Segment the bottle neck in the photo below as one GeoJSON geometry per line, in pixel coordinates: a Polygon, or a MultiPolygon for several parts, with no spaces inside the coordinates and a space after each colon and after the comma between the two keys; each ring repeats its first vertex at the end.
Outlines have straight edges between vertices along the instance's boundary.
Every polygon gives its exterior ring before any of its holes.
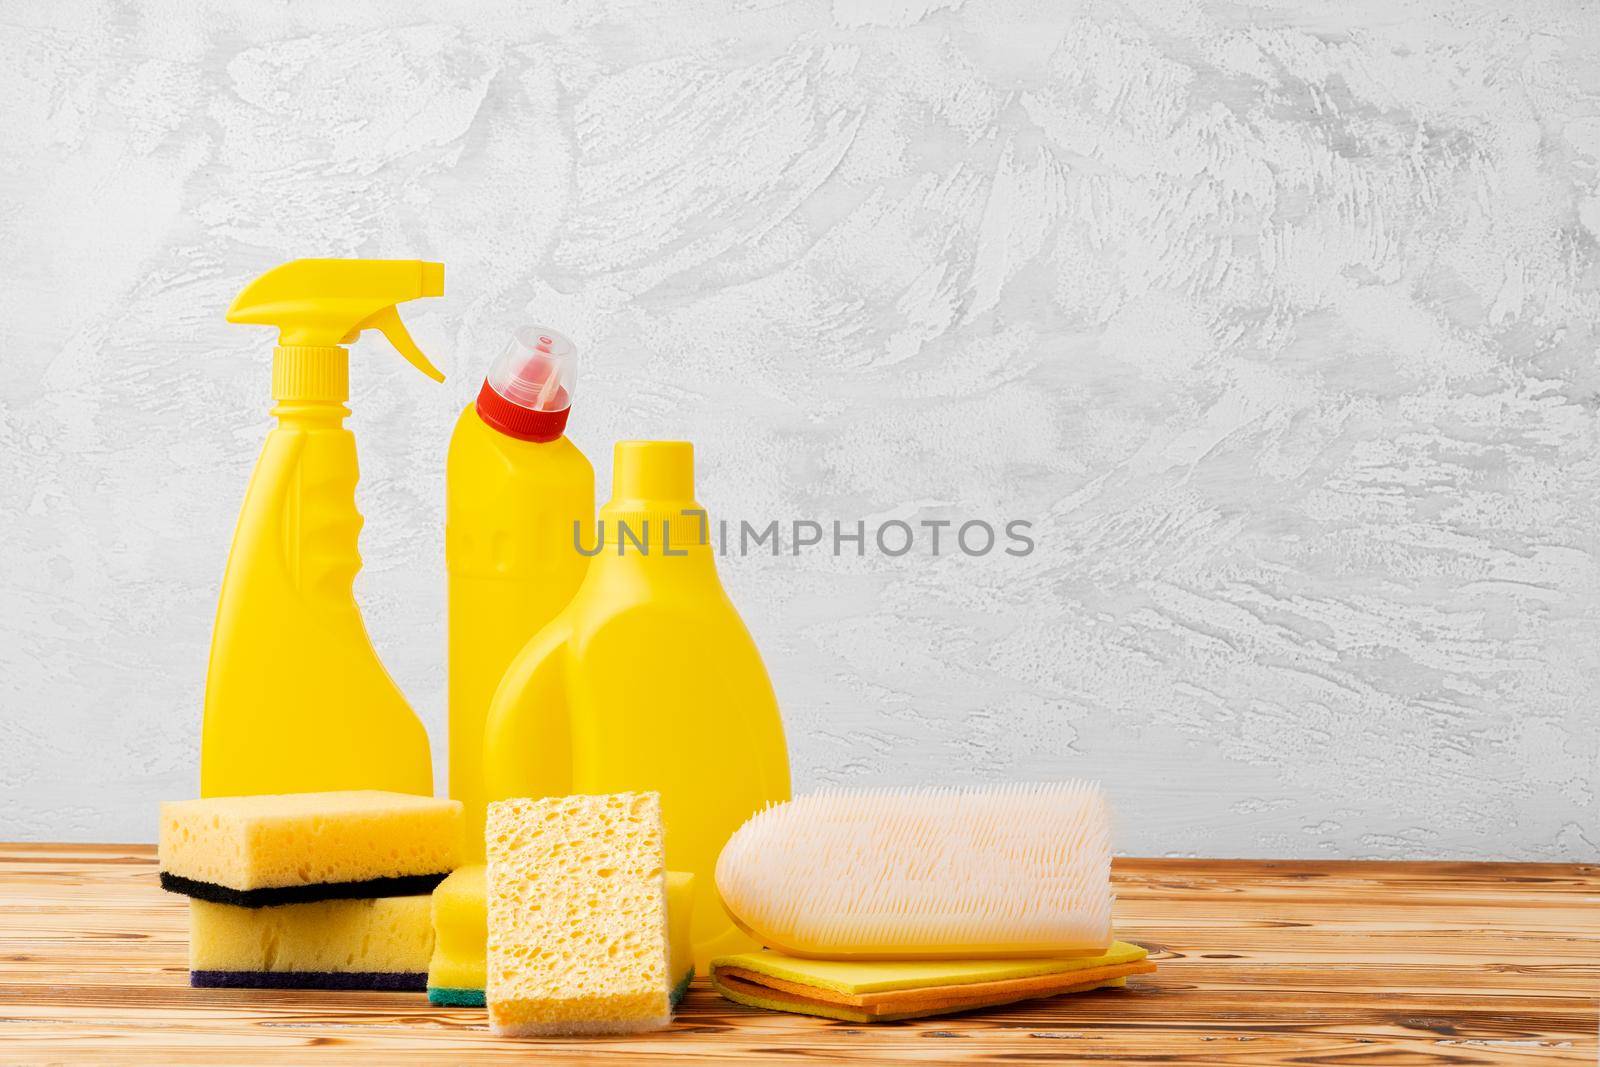
{"type": "Polygon", "coordinates": [[[341,408],[348,397],[348,350],[340,346],[280,346],[274,349],[272,396],[281,406],[288,404],[334,406],[341,408]]]}
{"type": "Polygon", "coordinates": [[[287,425],[314,428],[341,428],[344,420],[351,413],[347,406],[339,402],[284,400],[273,405],[270,414],[279,420],[280,425],[287,425]]]}
{"type": "Polygon", "coordinates": [[[337,428],[350,413],[344,402],[348,397],[348,350],[339,346],[280,346],[274,349],[272,392],[275,403],[271,413],[284,425],[337,428]]]}
{"type": "Polygon", "coordinates": [[[582,550],[596,558],[644,563],[683,564],[707,563],[711,561],[709,520],[704,510],[689,502],[680,507],[664,506],[640,508],[635,501],[634,506],[619,507],[614,503],[602,507],[595,529],[582,550]]]}

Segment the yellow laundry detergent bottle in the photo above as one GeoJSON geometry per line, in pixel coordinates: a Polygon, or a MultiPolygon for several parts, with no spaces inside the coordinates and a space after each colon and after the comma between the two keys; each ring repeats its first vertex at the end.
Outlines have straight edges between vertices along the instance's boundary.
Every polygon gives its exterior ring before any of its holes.
{"type": "Polygon", "coordinates": [[[734,830],[759,809],[790,797],[788,757],[776,700],[758,650],[718,579],[706,513],[695,500],[692,446],[686,442],[625,441],[615,445],[612,500],[602,508],[587,575],[569,605],[515,657],[492,701],[485,732],[484,763],[488,798],[659,790],[666,829],[666,867],[695,873],[693,937],[697,965],[703,970],[712,956],[755,947],[727,916],[717,898],[713,874],[717,857],[734,830]]]}
{"type": "Polygon", "coordinates": [[[277,327],[272,375],[275,427],[269,432],[246,494],[224,577],[208,668],[201,747],[201,793],[206,796],[356,789],[432,794],[431,758],[426,731],[374,652],[353,593],[362,520],[354,499],[358,471],[354,437],[347,428],[348,345],[367,329],[378,329],[407,360],[434,380],[444,380],[405,331],[395,304],[443,293],[443,265],[412,260],[305,259],[288,262],[259,277],[241,292],[227,312],[228,321],[277,327]]]}
{"type": "Polygon", "coordinates": [[[529,639],[564,608],[581,583],[590,561],[577,547],[591,542],[594,519],[594,477],[591,463],[564,434],[575,389],[577,350],[568,338],[543,326],[519,328],[489,371],[476,400],[461,413],[449,445],[446,482],[446,552],[448,575],[448,653],[449,792],[465,806],[468,853],[479,860],[484,854],[483,728],[490,701],[508,665],[529,639]]]}

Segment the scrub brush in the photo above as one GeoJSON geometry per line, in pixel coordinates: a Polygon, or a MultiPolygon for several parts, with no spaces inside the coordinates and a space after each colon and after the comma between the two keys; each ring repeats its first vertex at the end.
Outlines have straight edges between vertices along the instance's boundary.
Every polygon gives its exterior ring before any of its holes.
{"type": "Polygon", "coordinates": [[[791,956],[837,960],[984,959],[1102,955],[1112,943],[1108,808],[1097,783],[1069,781],[970,788],[886,788],[824,791],[771,807],[750,818],[731,838],[719,857],[714,879],[726,909],[738,925],[766,946],[791,956]]]}

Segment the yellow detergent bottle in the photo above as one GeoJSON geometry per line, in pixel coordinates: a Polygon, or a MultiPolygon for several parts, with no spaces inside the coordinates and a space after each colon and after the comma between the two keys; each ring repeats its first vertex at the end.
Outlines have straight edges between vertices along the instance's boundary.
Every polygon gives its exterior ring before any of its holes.
{"type": "Polygon", "coordinates": [[[226,314],[230,322],[272,325],[280,331],[271,374],[277,424],[268,435],[246,495],[224,576],[208,669],[201,748],[201,793],[205,796],[358,789],[432,794],[431,756],[424,728],[380,662],[370,641],[351,588],[361,565],[357,538],[363,522],[353,499],[359,471],[353,434],[345,428],[349,345],[364,330],[377,329],[416,367],[439,382],[444,377],[417,348],[399,319],[395,304],[443,292],[443,265],[418,261],[310,259],[289,262],[261,276],[240,293],[226,314]]]}
{"type": "Polygon", "coordinates": [[[712,956],[755,947],[730,921],[716,896],[713,867],[725,842],[753,812],[790,796],[788,758],[778,706],[757,648],[718,580],[705,511],[695,502],[692,447],[688,442],[627,441],[615,447],[613,497],[601,511],[597,540],[583,545],[595,554],[582,585],[566,608],[516,656],[495,695],[485,730],[484,767],[489,798],[657,790],[662,795],[668,869],[695,873],[693,939],[697,965],[703,969],[712,956]]]}
{"type": "Polygon", "coordinates": [[[477,399],[462,412],[452,436],[447,461],[446,551],[448,572],[449,795],[464,802],[468,853],[480,860],[484,853],[483,729],[491,698],[511,660],[527,641],[564,608],[581,583],[589,561],[576,544],[591,544],[594,519],[594,478],[591,463],[564,435],[576,378],[576,349],[568,339],[545,327],[519,329],[489,372],[477,399]]]}

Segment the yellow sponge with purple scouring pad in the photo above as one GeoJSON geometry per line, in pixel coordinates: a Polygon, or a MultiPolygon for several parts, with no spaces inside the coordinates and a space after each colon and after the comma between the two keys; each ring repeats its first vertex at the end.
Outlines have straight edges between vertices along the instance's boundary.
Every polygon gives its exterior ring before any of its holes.
{"type": "Polygon", "coordinates": [[[196,987],[423,990],[434,940],[427,895],[361,900],[336,900],[258,908],[245,908],[196,900],[190,900],[190,982],[196,987]]]}

